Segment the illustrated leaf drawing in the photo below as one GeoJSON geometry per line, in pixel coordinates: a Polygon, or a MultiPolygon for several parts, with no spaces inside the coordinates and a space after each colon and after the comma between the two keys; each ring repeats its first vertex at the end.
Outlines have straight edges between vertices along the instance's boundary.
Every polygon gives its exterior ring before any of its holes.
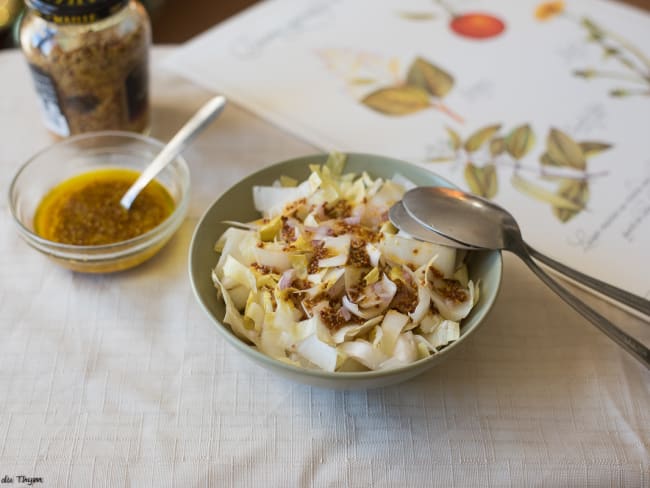
{"type": "Polygon", "coordinates": [[[572,74],[577,77],[588,79],[592,78],[596,76],[596,71],[593,69],[583,69],[581,70],[574,70],[572,74]]]}
{"type": "Polygon", "coordinates": [[[495,157],[501,154],[505,151],[505,141],[503,137],[496,137],[491,140],[489,146],[491,157],[495,157]]]}
{"type": "MultiPolygon", "coordinates": [[[[613,59],[621,70],[601,70],[596,67],[587,67],[571,71],[573,75],[586,80],[600,78],[614,80],[624,80],[638,85],[636,88],[615,87],[609,90],[609,96],[619,98],[634,96],[650,96],[650,60],[644,51],[618,34],[602,27],[587,17],[574,18],[587,33],[587,41],[598,45],[601,51],[603,60],[613,59]]],[[[564,12],[565,0],[544,1],[536,10],[535,15],[541,20],[564,12]]]]}
{"type": "Polygon", "coordinates": [[[583,152],[586,159],[601,152],[611,148],[611,144],[604,143],[592,141],[586,141],[584,142],[580,142],[579,145],[583,152]]]}
{"type": "Polygon", "coordinates": [[[559,193],[555,193],[537,185],[523,178],[515,172],[511,179],[512,186],[519,191],[531,197],[546,203],[550,204],[554,207],[561,209],[571,210],[576,212],[581,210],[585,207],[576,203],[572,200],[559,193]]]}
{"type": "Polygon", "coordinates": [[[556,181],[565,179],[565,176],[562,176],[562,173],[556,174],[552,170],[546,172],[544,168],[556,167],[560,168],[563,166],[551,158],[547,152],[546,152],[541,155],[539,159],[542,169],[539,175],[540,178],[546,181],[556,181]]]}
{"type": "Polygon", "coordinates": [[[434,163],[451,162],[455,159],[451,156],[438,156],[440,157],[435,157],[428,159],[428,162],[434,163]]]}
{"type": "Polygon", "coordinates": [[[452,129],[448,127],[445,127],[446,130],[449,136],[449,142],[452,149],[452,150],[456,151],[461,148],[462,142],[462,141],[458,133],[452,129]]]}
{"type": "Polygon", "coordinates": [[[557,129],[553,128],[549,133],[547,140],[547,152],[550,158],[555,161],[561,166],[568,166],[577,169],[584,170],[586,167],[586,160],[582,149],[579,144],[575,142],[572,138],[557,129]]]}
{"type": "Polygon", "coordinates": [[[589,198],[589,187],[587,181],[564,179],[561,184],[557,192],[558,196],[575,203],[580,208],[576,210],[554,206],[553,211],[554,215],[562,222],[566,222],[578,214],[581,210],[585,208],[589,198]]]}
{"type": "Polygon", "coordinates": [[[436,97],[443,98],[452,88],[454,83],[454,79],[449,73],[420,57],[414,60],[409,69],[407,76],[407,82],[408,84],[425,90],[432,95],[436,97]]]}
{"type": "Polygon", "coordinates": [[[348,83],[352,85],[367,85],[375,83],[376,81],[375,79],[369,78],[357,77],[359,78],[352,78],[348,80],[348,83]]]}
{"type": "Polygon", "coordinates": [[[609,95],[612,97],[619,98],[627,97],[633,94],[631,91],[622,88],[618,88],[609,91],[609,95]]]}
{"type": "Polygon", "coordinates": [[[405,85],[379,89],[371,93],[361,100],[362,103],[372,109],[387,115],[404,115],[413,113],[430,107],[430,102],[428,93],[421,88],[415,86],[405,85]]]}
{"type": "Polygon", "coordinates": [[[621,52],[619,49],[612,47],[605,47],[603,53],[603,58],[607,58],[621,54],[621,52]]]}
{"type": "Polygon", "coordinates": [[[465,167],[464,173],[465,179],[471,191],[480,196],[487,198],[493,198],[497,193],[498,189],[497,172],[494,164],[489,164],[482,167],[478,167],[472,163],[468,163],[465,167]]]}
{"type": "Polygon", "coordinates": [[[540,157],[540,163],[545,166],[554,166],[559,167],[563,165],[561,164],[552,158],[551,157],[548,152],[544,152],[540,157]]]}
{"type": "Polygon", "coordinates": [[[507,151],[511,156],[517,160],[521,159],[531,150],[535,143],[534,133],[528,124],[526,124],[513,129],[506,137],[505,142],[507,151]]]}
{"type": "Polygon", "coordinates": [[[464,145],[465,150],[471,153],[479,149],[490,139],[496,134],[501,127],[501,124],[495,124],[483,128],[478,130],[471,135],[466,141],[464,145]]]}
{"type": "Polygon", "coordinates": [[[436,18],[435,14],[428,12],[419,12],[401,11],[396,13],[402,18],[406,20],[417,21],[426,21],[431,20],[436,18]]]}
{"type": "Polygon", "coordinates": [[[600,40],[603,36],[603,30],[592,21],[586,17],[581,19],[581,23],[586,29],[590,33],[590,38],[594,40],[600,40]]]}

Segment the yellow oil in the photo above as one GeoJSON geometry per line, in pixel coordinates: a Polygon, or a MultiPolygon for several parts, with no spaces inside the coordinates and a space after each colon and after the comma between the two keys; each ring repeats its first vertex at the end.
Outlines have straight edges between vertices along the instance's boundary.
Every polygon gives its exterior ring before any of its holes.
{"type": "Polygon", "coordinates": [[[173,212],[175,205],[174,200],[164,186],[153,180],[137,197],[128,211],[120,205],[120,199],[140,174],[136,171],[125,169],[101,169],[81,174],[66,180],[55,187],[43,198],[36,211],[34,219],[34,228],[36,233],[46,239],[61,243],[77,245],[97,245],[117,243],[141,235],[154,228],[162,222],[173,212]]]}

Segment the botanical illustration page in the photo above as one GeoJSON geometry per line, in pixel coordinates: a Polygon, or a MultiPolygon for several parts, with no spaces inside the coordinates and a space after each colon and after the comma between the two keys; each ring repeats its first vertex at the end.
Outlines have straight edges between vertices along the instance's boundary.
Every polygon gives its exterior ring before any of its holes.
{"type": "Polygon", "coordinates": [[[492,200],[510,210],[519,222],[526,241],[539,250],[584,272],[645,297],[650,297],[647,257],[650,247],[650,16],[630,7],[601,0],[538,1],[534,0],[277,0],[264,2],[180,47],[167,61],[167,66],[200,84],[220,92],[263,117],[326,150],[374,153],[396,157],[425,167],[464,188],[492,200]]]}

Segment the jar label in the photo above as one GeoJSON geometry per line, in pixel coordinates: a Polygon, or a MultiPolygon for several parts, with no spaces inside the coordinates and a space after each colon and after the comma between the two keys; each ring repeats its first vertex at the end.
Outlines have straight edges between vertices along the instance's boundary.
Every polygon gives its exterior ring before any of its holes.
{"type": "Polygon", "coordinates": [[[129,121],[133,121],[144,114],[148,106],[148,74],[147,63],[145,62],[137,65],[127,76],[125,82],[125,86],[128,116],[129,121]]]}
{"type": "Polygon", "coordinates": [[[130,0],[27,0],[26,4],[45,20],[64,25],[73,25],[93,23],[113,15],[128,4],[130,0]]]}
{"type": "Polygon", "coordinates": [[[33,64],[29,64],[32,76],[40,104],[45,126],[51,131],[58,135],[65,137],[70,135],[70,130],[67,120],[60,107],[60,101],[54,81],[46,72],[33,64]]]}

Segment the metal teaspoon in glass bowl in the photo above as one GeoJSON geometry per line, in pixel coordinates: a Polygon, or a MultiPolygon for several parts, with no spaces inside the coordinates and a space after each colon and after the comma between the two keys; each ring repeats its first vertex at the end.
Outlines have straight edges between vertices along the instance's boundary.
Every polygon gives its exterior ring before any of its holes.
{"type": "Polygon", "coordinates": [[[136,197],[156,176],[164,167],[176,158],[176,157],[195,136],[199,134],[211,122],[219,115],[226,105],[226,98],[220,95],[211,99],[202,106],[174,136],[164,147],[161,151],[145,169],[127,191],[121,199],[120,203],[123,208],[128,211],[136,197]]]}
{"type": "Polygon", "coordinates": [[[643,344],[623,331],[614,324],[581,301],[548,275],[532,258],[533,256],[548,265],[556,268],[570,277],[645,314],[650,316],[650,302],[641,298],[577,272],[543,255],[526,244],[516,221],[512,215],[501,207],[477,196],[454,189],[439,187],[420,187],[410,190],[405,194],[401,203],[408,218],[402,213],[400,221],[399,211],[393,211],[391,217],[395,217],[394,223],[399,227],[402,222],[412,227],[413,222],[408,223],[409,217],[431,231],[462,248],[507,250],[518,256],[545,284],[576,310],[650,369],[650,350],[643,344]]]}

